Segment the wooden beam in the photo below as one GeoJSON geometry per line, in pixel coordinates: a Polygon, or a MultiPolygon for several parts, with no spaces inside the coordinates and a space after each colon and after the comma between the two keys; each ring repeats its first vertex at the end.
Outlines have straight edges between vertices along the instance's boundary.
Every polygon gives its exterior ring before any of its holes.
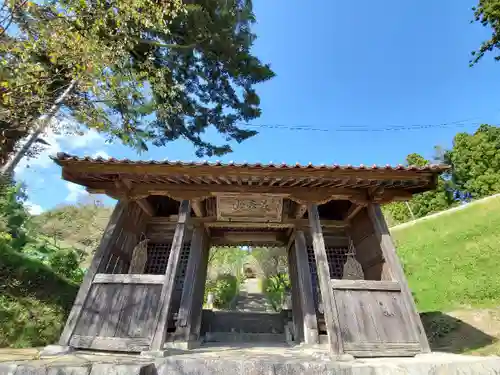
{"type": "MultiPolygon", "coordinates": [[[[314,189],[299,186],[295,187],[265,186],[254,185],[250,186],[240,185],[212,185],[180,184],[167,183],[163,184],[147,183],[142,184],[137,184],[129,193],[131,196],[144,194],[153,195],[163,195],[175,197],[175,199],[202,199],[208,196],[214,196],[218,193],[255,193],[279,195],[300,201],[323,201],[331,197],[333,199],[354,199],[368,201],[367,189],[345,188],[323,188],[319,187],[314,189]]],[[[92,189],[111,191],[121,190],[112,183],[90,182],[83,180],[73,181],[92,189]]]]}
{"type": "Polygon", "coordinates": [[[195,215],[198,217],[203,217],[205,216],[204,207],[201,200],[199,199],[192,199],[191,202],[191,206],[195,215]]]}
{"type": "Polygon", "coordinates": [[[308,205],[308,214],[311,230],[318,279],[318,283],[320,288],[323,305],[325,320],[328,336],[328,344],[332,352],[336,354],[344,354],[338,311],[333,291],[330,284],[330,274],[329,267],[324,240],[321,228],[320,219],[317,205],[312,203],[308,205]]]}
{"type": "Polygon", "coordinates": [[[385,261],[388,265],[392,274],[395,276],[396,280],[400,283],[403,299],[408,310],[411,319],[410,324],[415,330],[420,343],[421,348],[423,352],[430,352],[430,347],[415,303],[410,290],[402,267],[396,252],[395,247],[381,209],[378,204],[370,204],[367,208],[369,217],[373,224],[375,233],[380,245],[385,261]]]}
{"type": "Polygon", "coordinates": [[[162,351],[165,340],[168,321],[175,284],[175,278],[180,259],[180,255],[184,240],[186,229],[186,225],[190,212],[190,203],[187,199],[180,203],[177,224],[172,243],[165,274],[165,281],[161,293],[159,301],[159,311],[157,314],[154,325],[155,329],[151,343],[150,350],[155,351],[162,351]]]}
{"type": "MultiPolygon", "coordinates": [[[[215,228],[219,227],[240,228],[269,228],[273,227],[278,228],[291,228],[295,227],[300,228],[309,227],[309,219],[285,219],[281,222],[276,223],[272,222],[264,223],[266,222],[248,222],[226,221],[218,221],[216,217],[209,217],[197,218],[191,217],[188,222],[204,224],[209,227],[215,228]]],[[[322,220],[320,224],[323,228],[344,228],[348,226],[347,222],[340,220],[322,220]]],[[[150,225],[157,224],[176,224],[176,219],[168,217],[152,217],[149,222],[150,225]]]]}
{"type": "Polygon", "coordinates": [[[343,220],[350,221],[365,207],[362,205],[353,203],[347,212],[343,220]]]}
{"type": "Polygon", "coordinates": [[[163,284],[165,279],[163,275],[145,274],[108,274],[100,273],[95,275],[93,282],[95,284],[101,283],[102,284],[163,284]]]}
{"type": "Polygon", "coordinates": [[[399,282],[395,281],[354,280],[343,280],[331,279],[331,285],[332,289],[349,290],[363,290],[386,291],[401,291],[401,287],[399,282]]]}
{"type": "Polygon", "coordinates": [[[86,299],[91,287],[94,278],[103,260],[107,258],[108,253],[117,236],[121,229],[128,207],[127,203],[119,201],[116,205],[107,225],[99,245],[93,257],[90,265],[86,272],[68,317],[64,328],[59,340],[59,345],[66,346],[70,344],[70,339],[72,335],[86,299]]]}
{"type": "Polygon", "coordinates": [[[304,232],[299,230],[300,231],[296,231],[294,253],[296,263],[298,279],[299,279],[298,284],[302,316],[304,341],[307,344],[313,345],[318,343],[319,335],[316,313],[313,296],[313,290],[310,269],[307,252],[306,242],[304,232]]]}
{"type": "Polygon", "coordinates": [[[300,219],[303,217],[307,210],[307,205],[305,204],[297,204],[297,208],[294,216],[295,216],[296,219],[300,219]]]}
{"type": "Polygon", "coordinates": [[[147,199],[148,198],[144,198],[136,201],[137,205],[148,215],[152,217],[156,215],[155,214],[156,211],[152,205],[151,205],[147,199]]]}

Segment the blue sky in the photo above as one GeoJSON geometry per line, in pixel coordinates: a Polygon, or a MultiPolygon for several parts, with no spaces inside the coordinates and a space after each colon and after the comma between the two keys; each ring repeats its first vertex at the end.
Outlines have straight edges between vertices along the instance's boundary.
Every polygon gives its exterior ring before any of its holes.
{"type": "MultiPolygon", "coordinates": [[[[431,158],[434,145],[450,146],[453,136],[460,131],[474,131],[478,123],[496,124],[500,120],[499,81],[500,67],[490,54],[475,68],[468,67],[470,55],[490,33],[478,24],[470,24],[474,0],[366,1],[313,0],[253,0],[258,23],[255,29],[258,36],[254,51],[263,61],[270,62],[277,75],[275,79],[259,86],[263,115],[254,124],[299,126],[327,129],[329,131],[303,131],[262,128],[259,135],[239,145],[234,145],[234,152],[219,160],[331,164],[401,164],[408,153],[417,152],[431,158]],[[461,122],[458,126],[432,127],[418,130],[372,131],[377,129],[449,123],[461,122]],[[338,131],[361,126],[365,131],[338,131]]],[[[97,134],[92,132],[83,137],[64,137],[48,134],[52,146],[35,159],[23,163],[17,171],[17,177],[26,183],[33,213],[62,204],[69,204],[85,198],[85,192],[77,186],[61,181],[59,168],[48,159],[48,155],[61,151],[82,155],[109,155],[117,158],[195,160],[194,149],[184,141],[178,141],[141,155],[118,144],[109,145],[97,134]]]]}

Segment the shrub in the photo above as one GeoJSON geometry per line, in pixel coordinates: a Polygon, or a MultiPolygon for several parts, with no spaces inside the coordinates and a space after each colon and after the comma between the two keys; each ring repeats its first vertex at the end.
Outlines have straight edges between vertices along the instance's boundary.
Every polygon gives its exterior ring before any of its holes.
{"type": "Polygon", "coordinates": [[[208,293],[212,293],[214,297],[214,307],[219,308],[227,308],[231,303],[234,299],[238,293],[239,289],[239,284],[238,279],[234,275],[228,274],[222,274],[217,276],[216,280],[209,280],[206,285],[205,292],[205,302],[207,301],[207,297],[208,293]]]}
{"type": "Polygon", "coordinates": [[[263,291],[272,307],[276,311],[280,310],[286,294],[290,287],[290,282],[288,274],[282,273],[278,273],[278,274],[264,279],[262,287],[263,291]]]}
{"type": "Polygon", "coordinates": [[[30,258],[5,246],[0,246],[0,347],[23,347],[42,346],[56,342],[59,336],[78,290],[78,285],[58,275],[47,266],[38,260],[30,258]]]}

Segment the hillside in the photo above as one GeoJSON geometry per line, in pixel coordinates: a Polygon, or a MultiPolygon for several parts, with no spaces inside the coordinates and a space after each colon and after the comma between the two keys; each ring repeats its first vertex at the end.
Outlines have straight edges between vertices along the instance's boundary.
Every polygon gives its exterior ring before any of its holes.
{"type": "Polygon", "coordinates": [[[64,248],[74,248],[88,255],[83,258],[82,267],[87,267],[90,260],[90,256],[98,245],[103,232],[112,211],[112,208],[93,203],[85,203],[87,204],[69,205],[61,206],[33,217],[33,221],[40,235],[38,240],[48,241],[52,244],[64,248]]]}
{"type": "Polygon", "coordinates": [[[406,274],[420,310],[427,311],[437,310],[444,311],[466,307],[485,307],[497,305],[500,300],[500,273],[498,269],[500,262],[500,198],[494,198],[472,205],[461,210],[416,223],[417,224],[392,231],[397,244],[398,252],[403,262],[406,274]]]}

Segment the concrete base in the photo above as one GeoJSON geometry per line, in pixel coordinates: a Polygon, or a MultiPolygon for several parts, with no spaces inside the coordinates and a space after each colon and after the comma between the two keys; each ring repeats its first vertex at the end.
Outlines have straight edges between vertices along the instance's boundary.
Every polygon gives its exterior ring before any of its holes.
{"type": "Polygon", "coordinates": [[[431,375],[444,374],[451,375],[500,374],[500,357],[478,357],[436,353],[421,355],[414,358],[392,358],[358,359],[347,362],[341,362],[333,359],[320,349],[267,347],[236,348],[229,347],[204,347],[190,352],[176,351],[163,352],[166,358],[148,358],[135,355],[94,355],[87,352],[75,352],[56,359],[15,361],[0,363],[0,375],[99,375],[103,374],[122,375],[176,375],[203,374],[234,375],[242,374],[251,375],[328,375],[399,375],[403,374],[422,375],[431,375]]]}
{"type": "Polygon", "coordinates": [[[55,345],[47,345],[39,354],[40,358],[59,356],[69,354],[73,352],[74,350],[73,348],[69,346],[55,345]]]}

